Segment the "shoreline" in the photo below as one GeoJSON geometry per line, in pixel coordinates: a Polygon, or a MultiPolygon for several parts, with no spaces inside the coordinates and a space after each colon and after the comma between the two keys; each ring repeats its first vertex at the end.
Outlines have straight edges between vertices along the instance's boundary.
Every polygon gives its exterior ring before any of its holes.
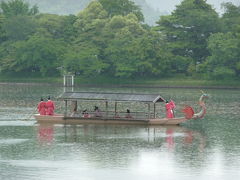
{"type": "MultiPolygon", "coordinates": [[[[221,89],[236,90],[240,89],[240,87],[228,86],[210,86],[202,85],[204,86],[198,85],[194,86],[184,85],[163,85],[145,84],[105,84],[100,85],[98,84],[86,84],[82,83],[84,84],[75,85],[74,87],[93,87],[112,88],[167,88],[192,89],[221,89]]],[[[0,85],[28,85],[32,86],[43,85],[51,86],[51,85],[55,86],[64,87],[62,83],[58,83],[42,82],[35,82],[37,83],[31,82],[0,82],[0,85]]]]}

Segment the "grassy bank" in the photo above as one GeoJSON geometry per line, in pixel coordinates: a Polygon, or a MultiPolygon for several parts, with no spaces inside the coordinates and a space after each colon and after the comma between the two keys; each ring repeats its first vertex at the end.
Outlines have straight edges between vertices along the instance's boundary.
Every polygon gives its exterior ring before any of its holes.
{"type": "Polygon", "coordinates": [[[173,86],[173,87],[177,86],[181,87],[185,86],[192,87],[206,86],[213,87],[236,87],[240,88],[240,82],[236,80],[217,80],[219,81],[214,80],[210,80],[196,79],[188,77],[182,77],[178,77],[151,79],[116,79],[100,77],[96,79],[90,79],[88,80],[80,78],[77,78],[76,81],[77,84],[87,84],[106,85],[110,84],[115,85],[127,85],[152,86],[162,86],[169,87],[173,86]]]}
{"type": "MultiPolygon", "coordinates": [[[[182,76],[178,76],[176,77],[167,78],[149,79],[138,79],[120,78],[98,77],[91,78],[81,77],[76,77],[75,80],[75,84],[78,85],[94,85],[101,86],[114,85],[118,86],[122,85],[129,86],[142,86],[165,87],[205,87],[234,88],[240,88],[240,81],[236,80],[210,80],[196,79],[189,77],[182,76]]],[[[59,85],[63,84],[63,78],[61,77],[18,77],[4,76],[0,76],[0,82],[7,83],[52,83],[59,84],[59,85]]]]}

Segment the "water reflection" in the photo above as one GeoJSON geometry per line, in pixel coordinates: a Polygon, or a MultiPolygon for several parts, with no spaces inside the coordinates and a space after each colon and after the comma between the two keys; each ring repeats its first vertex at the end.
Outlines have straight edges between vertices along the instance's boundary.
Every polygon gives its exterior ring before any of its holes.
{"type": "Polygon", "coordinates": [[[123,167],[129,166],[129,164],[139,158],[139,155],[145,152],[154,151],[159,154],[166,152],[173,153],[181,156],[182,151],[188,151],[189,146],[192,149],[198,147],[199,152],[203,152],[205,147],[205,137],[201,135],[201,133],[182,127],[171,127],[166,126],[160,127],[146,127],[142,126],[136,127],[131,126],[89,125],[54,125],[44,124],[40,123],[38,127],[37,135],[40,145],[46,144],[47,145],[51,144],[57,148],[61,147],[63,151],[68,150],[68,153],[72,152],[73,154],[67,154],[75,159],[84,158],[84,161],[90,161],[96,165],[106,166],[123,167]],[[71,147],[71,151],[67,148],[71,147]],[[79,157],[75,157],[78,153],[79,157]]]}
{"type": "Polygon", "coordinates": [[[42,125],[38,126],[38,135],[37,135],[39,142],[44,144],[45,143],[51,143],[53,140],[54,130],[53,125],[49,124],[40,124],[42,125]]]}
{"type": "Polygon", "coordinates": [[[166,141],[168,145],[168,149],[173,149],[174,145],[174,132],[172,128],[168,129],[166,131],[167,138],[166,136],[166,141]]]}
{"type": "MultiPolygon", "coordinates": [[[[221,90],[207,90],[211,97],[207,103],[207,116],[203,119],[190,121],[180,127],[158,126],[149,127],[137,126],[71,125],[61,125],[35,124],[35,120],[29,117],[34,111],[40,96],[50,96],[55,97],[63,91],[60,87],[35,85],[0,85],[0,179],[22,179],[26,180],[41,179],[131,179],[157,179],[178,179],[189,180],[193,178],[197,180],[210,179],[232,179],[236,180],[240,178],[240,137],[239,121],[240,111],[239,91],[221,90]]],[[[142,89],[138,88],[134,89],[114,88],[110,89],[96,88],[79,88],[80,91],[119,92],[133,92],[158,93],[167,98],[172,97],[177,103],[178,109],[183,104],[189,104],[198,107],[196,101],[199,96],[199,90],[187,89],[142,89]]],[[[61,111],[62,104],[56,104],[61,111]]]]}

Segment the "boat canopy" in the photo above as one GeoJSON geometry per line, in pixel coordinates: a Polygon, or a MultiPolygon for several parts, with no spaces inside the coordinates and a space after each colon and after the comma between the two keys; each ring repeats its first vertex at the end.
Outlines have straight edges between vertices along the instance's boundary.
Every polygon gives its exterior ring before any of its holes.
{"type": "Polygon", "coordinates": [[[65,92],[59,96],[58,99],[61,100],[72,100],[70,101],[77,100],[96,100],[115,101],[119,102],[122,101],[127,101],[144,102],[151,103],[162,102],[166,101],[159,95],[153,94],[142,94],[124,93],[110,93],[92,92],[65,92]]]}

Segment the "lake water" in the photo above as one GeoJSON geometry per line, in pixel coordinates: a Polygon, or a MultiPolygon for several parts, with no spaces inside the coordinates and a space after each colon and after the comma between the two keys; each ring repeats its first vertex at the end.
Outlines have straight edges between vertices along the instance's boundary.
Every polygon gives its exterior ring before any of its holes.
{"type": "MultiPolygon", "coordinates": [[[[57,180],[61,179],[76,180],[121,180],[125,179],[148,180],[193,180],[217,179],[222,180],[240,180],[240,90],[205,90],[210,96],[207,102],[207,114],[204,119],[188,121],[180,126],[144,126],[76,125],[57,125],[37,124],[31,115],[35,112],[37,103],[41,96],[46,97],[50,95],[54,99],[63,92],[63,88],[49,85],[1,84],[0,89],[0,180],[57,180]]],[[[82,91],[159,93],[166,99],[174,99],[177,106],[176,114],[180,114],[181,105],[188,104],[198,109],[197,100],[201,94],[199,89],[194,89],[126,88],[76,88],[82,91]]],[[[57,102],[58,112],[62,110],[62,102],[57,102]]],[[[159,110],[164,107],[160,105],[159,110]]]]}

